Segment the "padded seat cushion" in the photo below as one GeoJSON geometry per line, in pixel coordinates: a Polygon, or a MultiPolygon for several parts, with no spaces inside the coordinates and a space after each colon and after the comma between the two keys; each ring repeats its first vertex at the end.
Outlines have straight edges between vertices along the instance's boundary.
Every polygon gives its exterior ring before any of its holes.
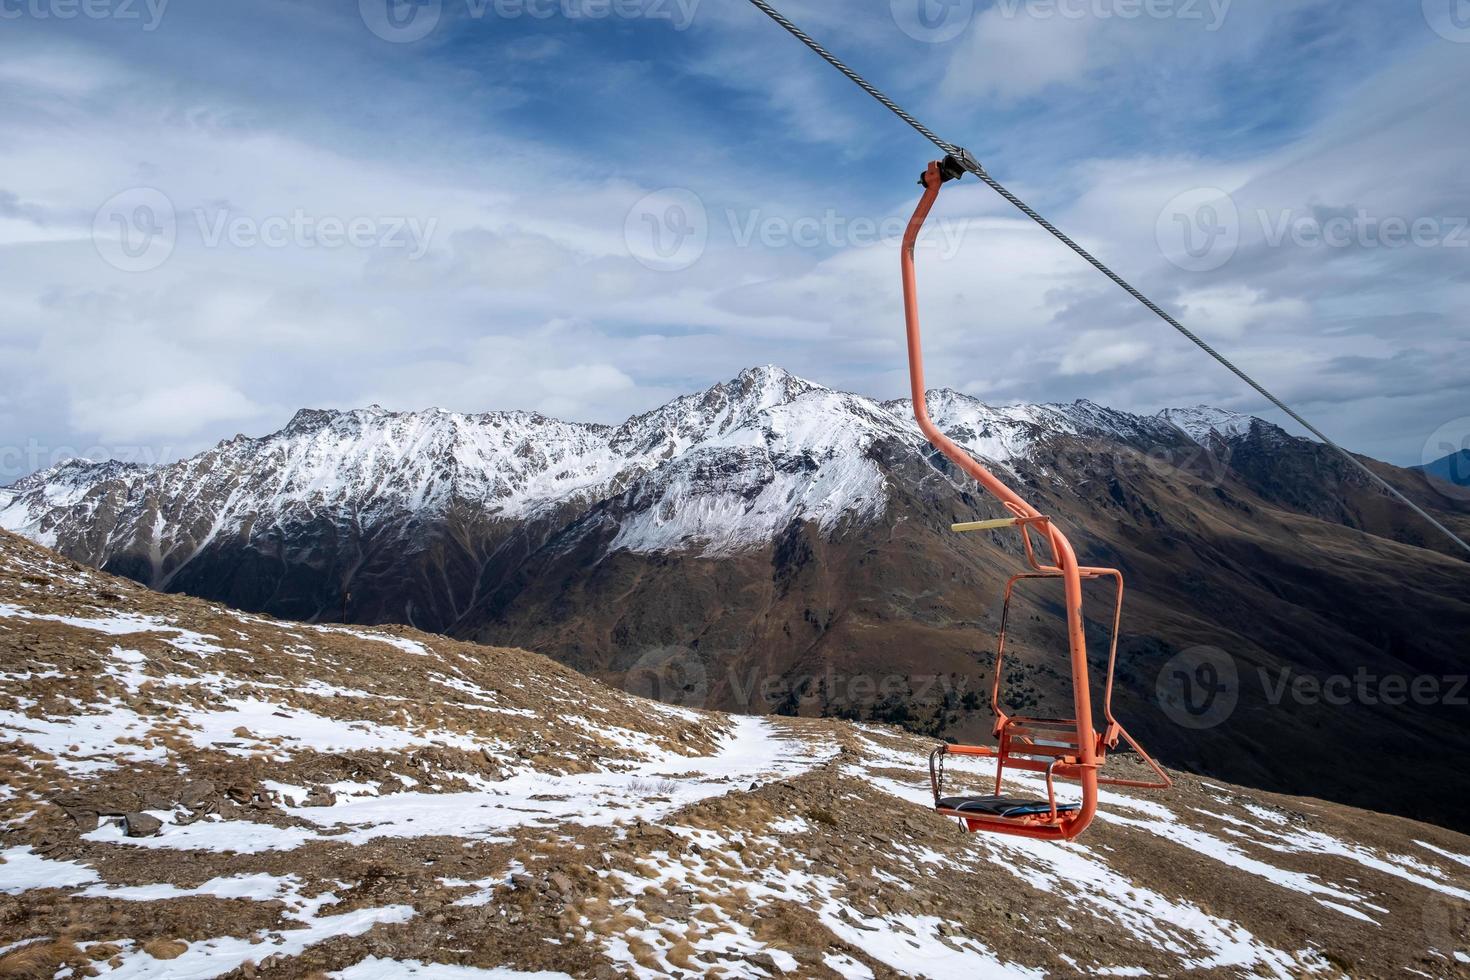
{"type": "MultiPolygon", "coordinates": [[[[964,813],[968,812],[1008,818],[1047,814],[1051,811],[1049,801],[1002,796],[977,796],[973,797],[953,797],[941,799],[938,804],[939,809],[964,813]]],[[[1057,809],[1058,813],[1079,810],[1080,804],[1058,802],[1057,809]]]]}

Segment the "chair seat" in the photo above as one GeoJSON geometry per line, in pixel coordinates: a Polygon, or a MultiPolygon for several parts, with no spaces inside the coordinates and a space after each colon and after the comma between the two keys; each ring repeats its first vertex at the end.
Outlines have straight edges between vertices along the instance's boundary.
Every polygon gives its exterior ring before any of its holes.
{"type": "MultiPolygon", "coordinates": [[[[1050,813],[1051,808],[1048,801],[1004,796],[974,796],[970,797],[953,797],[940,799],[937,809],[962,813],[973,813],[1006,818],[1015,818],[1050,813]]],[[[1058,813],[1079,810],[1079,804],[1066,803],[1057,803],[1058,813]]]]}

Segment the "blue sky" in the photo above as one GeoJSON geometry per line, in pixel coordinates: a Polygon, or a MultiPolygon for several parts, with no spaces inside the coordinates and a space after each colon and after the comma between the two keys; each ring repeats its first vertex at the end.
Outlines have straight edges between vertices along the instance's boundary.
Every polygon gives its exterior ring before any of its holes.
{"type": "MultiPolygon", "coordinates": [[[[0,0],[0,482],[74,453],[152,460],[190,453],[234,434],[273,431],[300,406],[539,410],[562,417],[615,421],[758,363],[776,363],[823,384],[890,398],[905,390],[895,231],[911,211],[929,147],[742,0],[392,0],[232,3],[197,0],[0,0]]],[[[1414,464],[1470,437],[1470,99],[1470,5],[1463,0],[862,0],[786,0],[782,8],[952,141],[968,145],[992,172],[1351,448],[1414,464]]],[[[932,381],[997,402],[1090,399],[1135,411],[1202,402],[1269,415],[1256,397],[977,184],[947,187],[920,256],[932,381]]]]}

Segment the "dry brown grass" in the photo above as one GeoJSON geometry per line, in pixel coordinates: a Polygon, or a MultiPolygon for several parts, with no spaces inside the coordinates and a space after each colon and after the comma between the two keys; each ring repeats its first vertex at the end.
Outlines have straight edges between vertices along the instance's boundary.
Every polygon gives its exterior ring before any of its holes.
{"type": "Polygon", "coordinates": [[[147,942],[142,946],[143,951],[155,959],[165,961],[175,959],[184,954],[188,949],[188,943],[182,940],[172,940],[157,938],[147,942]]]}
{"type": "Polygon", "coordinates": [[[696,968],[693,961],[698,952],[688,941],[680,940],[672,945],[664,954],[665,959],[672,965],[681,969],[692,970],[696,968]]]}
{"type": "Polygon", "coordinates": [[[22,980],[49,980],[64,968],[69,967],[79,970],[89,967],[91,960],[69,937],[53,940],[41,940],[22,947],[0,957],[0,977],[22,980]]]}

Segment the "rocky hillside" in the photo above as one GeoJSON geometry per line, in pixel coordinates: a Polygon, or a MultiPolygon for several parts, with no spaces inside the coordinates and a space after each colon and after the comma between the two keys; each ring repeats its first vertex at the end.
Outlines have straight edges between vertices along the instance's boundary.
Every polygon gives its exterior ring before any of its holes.
{"type": "MultiPolygon", "coordinates": [[[[1183,776],[1170,794],[1107,793],[1101,817],[1078,844],[1054,845],[967,836],[928,810],[922,760],[932,743],[886,726],[806,719],[734,717],[637,700],[529,652],[486,648],[408,630],[305,626],[148,591],[0,532],[0,976],[456,977],[1034,977],[1075,975],[1332,976],[1462,976],[1470,959],[1470,837],[1405,820],[1183,776]]],[[[961,766],[960,779],[978,789],[985,775],[961,766]]]]}
{"type": "MultiPolygon", "coordinates": [[[[306,622],[404,623],[470,640],[539,650],[589,675],[686,705],[899,722],[916,731],[980,738],[991,724],[986,702],[1001,582],[1019,563],[1015,535],[952,536],[948,523],[998,513],[923,443],[903,402],[879,403],[762,367],[615,427],[570,424],[525,413],[301,412],[284,431],[259,439],[238,437],[192,459],[158,469],[74,462],[28,478],[0,497],[0,523],[73,558],[155,587],[306,622]]],[[[1470,575],[1415,518],[1323,448],[1262,421],[1202,407],[1140,417],[1090,404],[996,408],[950,391],[933,392],[931,410],[943,429],[997,467],[1066,528],[1087,562],[1120,566],[1128,577],[1119,699],[1129,726],[1169,763],[1276,791],[1319,796],[1467,828],[1459,788],[1444,760],[1470,751],[1464,700],[1454,698],[1470,623],[1470,575]],[[1233,681],[1203,717],[1162,710],[1182,698],[1202,657],[1233,681]],[[1297,696],[1296,682],[1329,685],[1369,672],[1345,700],[1297,696]],[[1424,680],[1437,692],[1429,699],[1380,697],[1382,686],[1424,680]],[[1444,752],[1404,752],[1430,743],[1444,752]]],[[[1046,705],[1069,696],[1059,673],[1058,598],[1038,589],[1018,609],[1013,684],[1024,704],[1046,705]]],[[[1470,536],[1470,502],[1438,492],[1425,474],[1376,464],[1382,474],[1470,536]]],[[[1093,596],[1094,649],[1104,650],[1107,595],[1093,596]]]]}

